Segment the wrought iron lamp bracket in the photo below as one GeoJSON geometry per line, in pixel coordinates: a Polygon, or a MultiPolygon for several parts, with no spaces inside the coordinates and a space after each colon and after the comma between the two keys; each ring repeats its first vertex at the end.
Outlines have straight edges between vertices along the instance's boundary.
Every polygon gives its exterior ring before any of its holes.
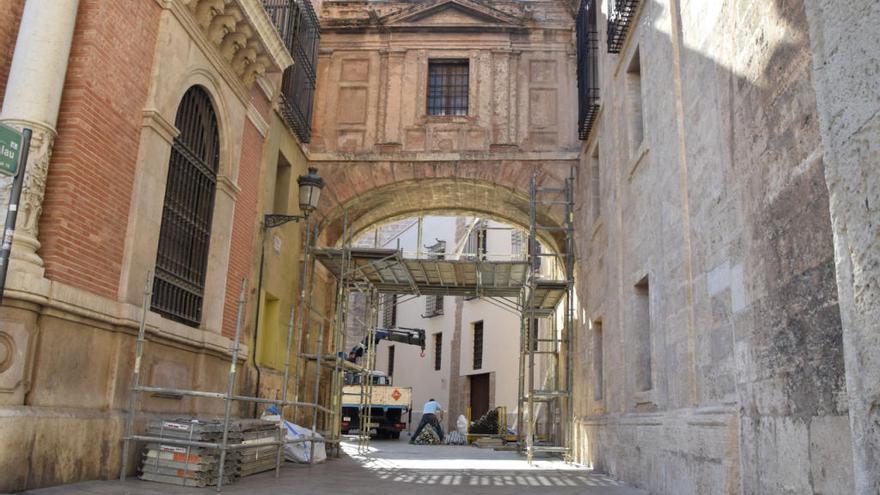
{"type": "Polygon", "coordinates": [[[305,216],[297,215],[268,214],[267,214],[264,217],[264,221],[263,225],[265,229],[270,229],[284,224],[292,221],[297,222],[306,218],[305,216]]]}

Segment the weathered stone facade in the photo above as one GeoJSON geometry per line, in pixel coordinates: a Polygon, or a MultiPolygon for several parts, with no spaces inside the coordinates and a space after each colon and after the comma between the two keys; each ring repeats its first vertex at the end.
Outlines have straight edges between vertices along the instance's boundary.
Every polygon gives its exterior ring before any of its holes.
{"type": "MultiPolygon", "coordinates": [[[[753,2],[644,1],[620,55],[608,54],[600,47],[601,111],[581,157],[578,235],[581,317],[578,376],[579,459],[658,493],[852,493],[853,473],[842,333],[823,152],[811,68],[810,36],[802,3],[753,2]]],[[[605,40],[604,7],[600,16],[600,39],[605,40]]]]}
{"type": "MultiPolygon", "coordinates": [[[[248,279],[245,353],[253,366],[240,376],[240,389],[277,397],[281,388],[278,347],[298,286],[303,224],[266,233],[259,222],[263,213],[294,213],[295,195],[277,188],[313,164],[327,182],[315,219],[321,245],[339,244],[344,217],[355,234],[396,219],[431,213],[469,214],[526,227],[529,221],[528,182],[534,172],[544,186],[559,186],[574,168],[577,179],[576,246],[575,459],[656,493],[849,493],[876,495],[880,489],[880,395],[878,182],[880,5],[869,0],[835,4],[813,0],[641,0],[619,55],[605,51],[609,3],[598,1],[600,111],[586,140],[577,141],[575,2],[566,0],[440,0],[408,1],[328,0],[317,2],[322,28],[311,144],[297,142],[275,111],[281,72],[292,61],[257,0],[9,0],[0,14],[5,29],[0,35],[0,122],[36,129],[0,324],[0,491],[115,476],[146,270],[154,266],[177,106],[186,89],[197,84],[208,92],[219,120],[221,148],[205,290],[204,319],[197,329],[149,312],[145,381],[152,385],[223,390],[241,278],[248,279]],[[468,68],[466,112],[456,115],[427,115],[430,61],[463,60],[468,68]],[[260,285],[260,249],[267,253],[260,285]]],[[[215,414],[222,408],[218,401],[150,395],[141,404],[149,414],[215,414]]],[[[332,280],[319,268],[312,302],[328,310],[333,298],[332,280]]],[[[537,215],[542,225],[560,226],[562,208],[549,208],[537,215]]],[[[300,397],[327,396],[304,381],[294,384],[300,397]]],[[[311,347],[329,326],[316,324],[304,338],[311,347]]],[[[464,408],[461,396],[449,399],[452,411],[464,408]]],[[[449,344],[461,348],[461,328],[449,344]]],[[[316,372],[297,362],[298,375],[316,372]]],[[[10,179],[2,179],[3,202],[10,179]]]]}

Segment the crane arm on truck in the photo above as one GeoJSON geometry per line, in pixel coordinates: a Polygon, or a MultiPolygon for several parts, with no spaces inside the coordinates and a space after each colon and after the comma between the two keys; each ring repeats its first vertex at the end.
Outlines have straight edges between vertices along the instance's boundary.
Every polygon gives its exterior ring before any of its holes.
{"type": "MultiPolygon", "coordinates": [[[[420,346],[423,353],[426,347],[425,340],[425,329],[402,327],[396,327],[394,328],[375,328],[374,344],[378,344],[381,340],[388,340],[394,342],[420,346]]],[[[370,347],[369,337],[365,337],[360,343],[353,347],[348,356],[349,362],[355,362],[358,358],[362,357],[364,352],[370,347]]]]}

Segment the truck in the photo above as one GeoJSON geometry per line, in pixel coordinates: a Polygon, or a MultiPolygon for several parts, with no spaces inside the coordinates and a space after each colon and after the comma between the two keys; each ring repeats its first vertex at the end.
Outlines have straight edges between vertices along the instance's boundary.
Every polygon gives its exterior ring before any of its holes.
{"type": "MultiPolygon", "coordinates": [[[[392,382],[392,378],[382,372],[373,370],[368,372],[373,387],[362,387],[361,382],[368,373],[346,372],[342,396],[341,432],[345,434],[362,428],[360,414],[365,399],[362,395],[367,389],[371,389],[369,401],[370,407],[370,424],[363,426],[380,438],[398,439],[402,430],[406,429],[412,406],[412,389],[407,387],[395,387],[392,382]]],[[[376,345],[383,340],[420,346],[424,355],[425,343],[425,330],[416,328],[394,327],[396,328],[376,328],[372,342],[366,337],[349,352],[348,359],[355,364],[370,347],[376,345]]]]}
{"type": "MultiPolygon", "coordinates": [[[[373,371],[371,377],[373,384],[371,391],[371,415],[369,427],[371,433],[380,438],[399,439],[401,431],[406,429],[412,406],[412,389],[407,387],[395,387],[392,382],[392,378],[381,372],[373,371]]],[[[345,377],[345,384],[343,388],[342,403],[341,432],[347,434],[354,430],[362,429],[360,414],[363,402],[362,391],[367,389],[361,386],[362,373],[347,373],[345,377]]]]}

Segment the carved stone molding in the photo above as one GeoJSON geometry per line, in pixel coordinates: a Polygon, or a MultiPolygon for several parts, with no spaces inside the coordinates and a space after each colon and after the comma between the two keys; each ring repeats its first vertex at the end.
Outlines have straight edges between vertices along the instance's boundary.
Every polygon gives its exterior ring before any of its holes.
{"type": "Polygon", "coordinates": [[[258,0],[180,0],[189,11],[209,42],[215,47],[221,56],[246,87],[250,87],[259,76],[268,72],[282,71],[294,62],[277,33],[274,26],[258,0]]]}
{"type": "Polygon", "coordinates": [[[56,134],[55,130],[47,126],[33,122],[9,119],[2,122],[18,129],[30,128],[33,132],[29,149],[29,153],[20,201],[15,233],[13,240],[12,262],[21,261],[16,268],[43,275],[43,261],[37,254],[41,244],[38,240],[38,227],[45,190],[46,180],[56,134]]]}

